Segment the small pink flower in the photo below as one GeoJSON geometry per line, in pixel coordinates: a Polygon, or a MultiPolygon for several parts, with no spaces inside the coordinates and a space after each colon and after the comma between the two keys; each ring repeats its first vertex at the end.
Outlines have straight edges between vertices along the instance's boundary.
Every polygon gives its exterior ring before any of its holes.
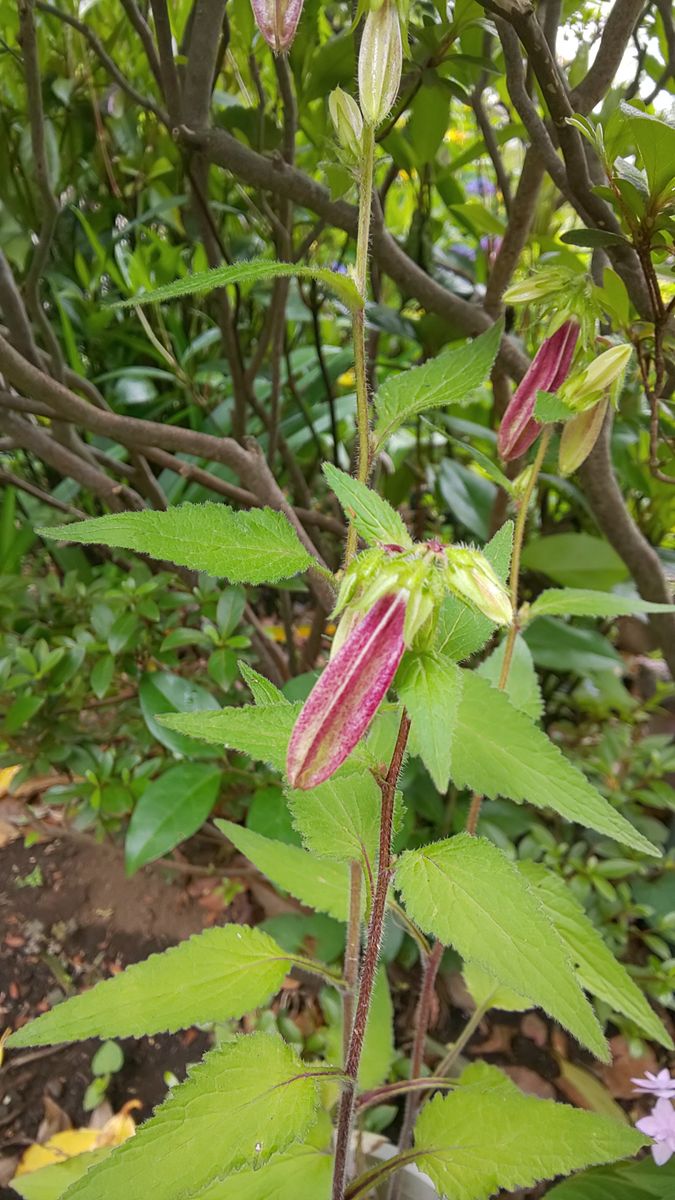
{"type": "Polygon", "coordinates": [[[409,592],[403,590],[380,598],[351,631],[347,639],[320,677],[306,701],[295,724],[287,752],[287,777],[292,786],[302,789],[312,788],[329,778],[342,764],[366,732],[395,675],[405,648],[403,633],[409,592]]]}
{"type": "Polygon", "coordinates": [[[254,16],[259,29],[265,39],[276,54],[284,53],[289,49],[294,38],[302,11],[304,0],[251,0],[254,16]]]}
{"type": "Polygon", "coordinates": [[[580,330],[576,321],[568,320],[550,337],[545,340],[539,348],[528,370],[513,396],[502,419],[498,437],[499,455],[506,461],[520,456],[531,446],[540,432],[541,426],[533,417],[538,391],[555,393],[568,375],[580,330]]]}
{"type": "Polygon", "coordinates": [[[636,1127],[642,1132],[653,1138],[654,1142],[651,1147],[651,1152],[655,1163],[660,1166],[665,1164],[675,1152],[675,1110],[668,1099],[661,1097],[657,1102],[650,1115],[636,1122],[636,1127]]]}
{"type": "Polygon", "coordinates": [[[643,1077],[635,1077],[630,1080],[636,1085],[635,1090],[636,1094],[651,1094],[661,1098],[671,1099],[675,1097],[675,1080],[665,1067],[656,1074],[647,1071],[643,1077]]]}

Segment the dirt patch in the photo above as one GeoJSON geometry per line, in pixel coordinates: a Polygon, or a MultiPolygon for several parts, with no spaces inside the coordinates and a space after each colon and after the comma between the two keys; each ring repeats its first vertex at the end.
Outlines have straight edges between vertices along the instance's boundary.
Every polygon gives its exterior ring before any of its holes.
{"type": "MultiPolygon", "coordinates": [[[[254,922],[257,916],[247,893],[240,892],[229,905],[217,878],[169,877],[161,868],[149,867],[127,880],[120,851],[116,847],[59,839],[27,848],[18,839],[0,851],[0,1028],[16,1028],[65,998],[215,923],[254,922]]],[[[73,1045],[9,1051],[0,1074],[0,1154],[0,1197],[15,1194],[1,1189],[11,1175],[11,1162],[35,1137],[52,1100],[75,1126],[89,1123],[81,1104],[91,1077],[90,1062],[100,1043],[94,1039],[73,1045]]],[[[145,1120],[166,1095],[166,1073],[184,1079],[187,1065],[198,1060],[209,1046],[209,1035],[192,1028],[182,1034],[122,1040],[124,1066],[113,1078],[106,1097],[115,1111],[132,1098],[141,1101],[136,1120],[145,1120]]]]}

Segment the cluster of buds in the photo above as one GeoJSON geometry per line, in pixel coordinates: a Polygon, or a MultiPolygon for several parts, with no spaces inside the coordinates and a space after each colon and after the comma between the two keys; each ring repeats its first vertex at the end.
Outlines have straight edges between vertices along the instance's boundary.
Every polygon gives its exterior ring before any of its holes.
{"type": "Polygon", "coordinates": [[[433,639],[439,607],[449,592],[489,617],[495,624],[506,625],[512,621],[512,608],[506,589],[481,551],[463,546],[446,546],[434,540],[409,547],[387,545],[375,547],[358,556],[345,572],[334,614],[341,617],[334,640],[331,660],[306,701],[293,730],[287,754],[287,777],[292,786],[304,789],[316,787],[339,768],[366,732],[393,679],[406,649],[427,647],[433,639]]]}
{"type": "Polygon", "coordinates": [[[304,0],[251,0],[254,17],[260,32],[275,54],[286,53],[290,48],[296,33],[303,7],[304,0]]]}

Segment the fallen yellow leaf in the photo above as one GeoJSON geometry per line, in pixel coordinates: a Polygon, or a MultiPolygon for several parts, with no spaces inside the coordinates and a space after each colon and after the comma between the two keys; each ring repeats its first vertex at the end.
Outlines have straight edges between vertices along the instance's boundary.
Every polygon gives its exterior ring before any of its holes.
{"type": "Polygon", "coordinates": [[[142,1107],[139,1100],[131,1100],[99,1130],[84,1128],[63,1131],[53,1135],[44,1144],[34,1143],[24,1153],[16,1170],[15,1178],[93,1150],[120,1145],[135,1133],[136,1127],[130,1112],[135,1108],[142,1107]]]}

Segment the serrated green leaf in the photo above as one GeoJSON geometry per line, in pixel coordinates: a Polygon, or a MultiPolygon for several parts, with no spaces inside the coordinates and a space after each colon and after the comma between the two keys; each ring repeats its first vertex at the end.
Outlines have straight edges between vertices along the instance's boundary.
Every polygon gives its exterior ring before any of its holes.
{"type": "Polygon", "coordinates": [[[257,1169],[246,1168],[192,1196],[189,1200],[296,1200],[300,1197],[309,1200],[329,1200],[333,1170],[333,1157],[327,1152],[310,1145],[295,1145],[284,1153],[276,1156],[267,1164],[257,1169]]]}
{"type": "Polygon", "coordinates": [[[503,330],[502,322],[497,322],[492,327],[472,341],[467,341],[456,347],[451,347],[436,358],[420,366],[398,374],[391,374],[379,389],[376,399],[377,418],[374,435],[378,448],[406,421],[427,409],[470,401],[473,391],[486,380],[497,354],[503,330]]]}
{"type": "Polygon", "coordinates": [[[125,866],[129,874],[165,854],[198,830],[209,815],[217,799],[222,777],[220,768],[212,765],[191,762],[181,764],[168,770],[149,784],[134,807],[125,841],[125,866]]]}
{"type": "Polygon", "coordinates": [[[136,295],[127,300],[117,302],[111,307],[122,308],[134,307],[198,293],[206,293],[229,284],[253,283],[283,277],[312,278],[330,290],[350,309],[360,308],[361,302],[357,288],[350,277],[327,269],[258,259],[192,273],[171,283],[136,295]]]}
{"type": "Polygon", "coordinates": [[[562,615],[612,618],[639,613],[668,613],[675,612],[675,605],[663,604],[646,601],[639,598],[578,588],[564,588],[544,590],[529,607],[528,620],[545,615],[551,616],[562,615]]]}
{"type": "Polygon", "coordinates": [[[269,935],[252,928],[233,924],[208,930],[126,969],[122,973],[99,983],[94,988],[69,998],[15,1032],[9,1041],[12,1046],[48,1045],[93,1037],[114,1038],[175,1031],[199,1024],[239,1017],[262,1004],[277,991],[290,968],[289,958],[269,935]]]}
{"type": "Polygon", "coordinates": [[[669,1048],[673,1048],[672,1040],[645,997],[626,970],[613,956],[581,906],[563,881],[538,864],[523,862],[518,866],[535,891],[544,909],[572,957],[580,983],[587,991],[609,1004],[614,1011],[627,1017],[652,1039],[669,1048]]]}
{"type": "Polygon", "coordinates": [[[459,669],[455,664],[430,653],[406,655],[396,677],[395,686],[411,718],[412,751],[420,755],[436,787],[443,795],[446,791],[450,780],[452,744],[455,719],[461,694],[461,677],[459,669]]]}
{"type": "Polygon", "coordinates": [[[491,798],[502,796],[518,802],[526,801],[540,808],[551,808],[567,819],[588,827],[646,854],[660,857],[660,851],[632,826],[589,782],[583,774],[566,759],[556,745],[535,725],[512,705],[507,696],[473,672],[462,670],[463,685],[452,750],[452,779],[458,787],[465,787],[491,798]]]}
{"type": "Polygon", "coordinates": [[[381,791],[372,775],[360,772],[349,774],[339,774],[313,789],[289,791],[288,796],[289,805],[295,827],[301,835],[306,848],[316,855],[344,861],[359,861],[369,866],[374,875],[378,849],[381,806],[381,791]]]}
{"type": "Polygon", "coordinates": [[[267,838],[226,820],[217,820],[216,825],[251,862],[277,886],[287,891],[307,906],[343,921],[347,921],[349,894],[349,869],[346,863],[330,861],[326,859],[318,860],[310,853],[298,847],[267,838]]]}
{"type": "Polygon", "coordinates": [[[476,962],[499,982],[544,1009],[601,1059],[608,1060],[608,1049],[594,1013],[574,977],[565,947],[521,874],[496,846],[485,839],[462,834],[402,855],[395,876],[408,913],[423,930],[455,948],[467,960],[476,962]]]}
{"type": "Polygon", "coordinates": [[[221,578],[243,583],[273,583],[305,571],[312,561],[285,515],[268,508],[238,512],[223,504],[207,502],[202,504],[185,504],[163,511],[146,510],[108,515],[67,525],[53,526],[36,531],[43,537],[87,544],[96,544],[136,551],[221,578]]]}
{"type": "Polygon", "coordinates": [[[206,742],[219,744],[224,748],[248,754],[253,758],[264,762],[281,772],[285,771],[286,753],[292,730],[301,707],[300,703],[292,704],[279,704],[274,705],[230,707],[218,711],[172,714],[159,718],[161,724],[172,730],[206,742]]]}
{"type": "Polygon", "coordinates": [[[520,1012],[525,1011],[531,1007],[530,1001],[513,991],[498,984],[493,976],[488,973],[474,961],[464,963],[462,974],[466,986],[477,1008],[481,1008],[486,1010],[493,1008],[505,1011],[520,1012]]]}
{"type": "MultiPolygon", "coordinates": [[[[635,1154],[645,1143],[645,1138],[635,1130],[599,1115],[581,1111],[559,1103],[525,1096],[503,1075],[504,1084],[485,1081],[460,1087],[450,1095],[437,1096],[424,1106],[415,1126],[415,1147],[423,1153],[415,1160],[420,1169],[429,1175],[442,1196],[458,1200],[485,1200],[501,1189],[511,1192],[586,1166],[609,1162],[635,1154]]],[[[496,1068],[487,1068],[496,1075],[502,1075],[496,1068]]]]}
{"type": "Polygon", "coordinates": [[[243,660],[239,660],[237,665],[244,680],[252,692],[256,705],[262,707],[277,704],[288,705],[290,703],[281,691],[273,683],[243,660]]]}
{"type": "Polygon", "coordinates": [[[137,1133],[66,1191],[66,1200],[148,1200],[181,1200],[244,1166],[263,1163],[303,1135],[315,1118],[318,1101],[316,1080],[306,1077],[307,1067],[283,1040],[259,1032],[222,1045],[207,1054],[137,1133]]]}
{"type": "Polygon", "coordinates": [[[337,497],[348,519],[353,522],[358,533],[369,544],[398,544],[406,548],[412,546],[412,540],[400,515],[375,491],[329,463],[325,463],[322,468],[331,489],[337,497]]]}
{"type": "MultiPolygon", "coordinates": [[[[511,663],[505,689],[506,694],[515,708],[523,712],[533,721],[539,721],[543,713],[543,702],[538,678],[529,647],[519,634],[515,641],[511,663]]],[[[490,682],[493,687],[497,687],[501,674],[506,646],[506,638],[493,651],[476,669],[479,675],[490,682]]]]}

